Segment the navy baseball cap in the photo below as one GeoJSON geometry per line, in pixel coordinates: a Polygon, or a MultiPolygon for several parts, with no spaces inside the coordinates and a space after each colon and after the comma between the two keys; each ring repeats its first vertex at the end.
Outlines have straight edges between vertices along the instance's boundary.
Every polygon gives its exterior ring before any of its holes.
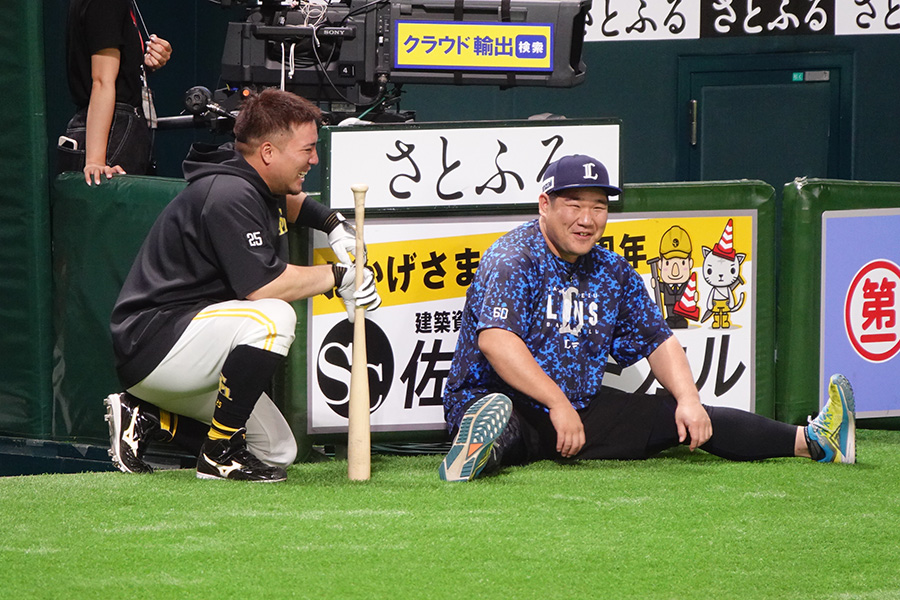
{"type": "Polygon", "coordinates": [[[618,187],[610,184],[608,172],[605,166],[599,161],[586,155],[577,154],[563,157],[549,165],[546,170],[541,186],[542,192],[548,194],[566,189],[585,187],[596,187],[601,189],[609,196],[619,195],[623,191],[618,187]]]}

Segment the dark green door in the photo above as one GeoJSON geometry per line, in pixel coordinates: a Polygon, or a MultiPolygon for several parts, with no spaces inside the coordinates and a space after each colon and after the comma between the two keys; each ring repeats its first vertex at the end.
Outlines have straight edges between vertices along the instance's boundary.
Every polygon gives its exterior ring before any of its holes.
{"type": "Polygon", "coordinates": [[[679,127],[682,138],[678,154],[678,172],[684,180],[760,179],[772,185],[780,193],[782,186],[797,177],[852,178],[851,102],[852,98],[852,55],[843,53],[804,53],[798,54],[698,57],[679,58],[679,127]]]}

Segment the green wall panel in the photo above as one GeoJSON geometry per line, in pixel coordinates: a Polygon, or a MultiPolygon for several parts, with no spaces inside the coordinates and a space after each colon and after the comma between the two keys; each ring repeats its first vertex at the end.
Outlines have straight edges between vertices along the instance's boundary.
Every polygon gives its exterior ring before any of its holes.
{"type": "MultiPolygon", "coordinates": [[[[56,286],[54,314],[56,326],[55,349],[57,368],[54,380],[54,436],[60,438],[87,438],[101,440],[106,436],[101,399],[118,388],[108,330],[109,316],[116,297],[137,250],[160,210],[186,185],[183,180],[147,177],[121,176],[99,186],[87,187],[79,174],[66,174],[55,180],[53,209],[54,241],[53,271],[56,286]]],[[[759,414],[773,415],[774,296],[773,189],[765,183],[744,181],[695,184],[655,184],[626,186],[625,213],[657,213],[666,219],[705,211],[756,210],[757,309],[755,406],[759,414]]],[[[291,351],[284,376],[276,380],[276,396],[300,443],[302,459],[311,449],[306,438],[306,302],[297,302],[298,322],[297,343],[291,351]]],[[[308,240],[303,230],[291,230],[292,259],[299,264],[307,263],[308,240]]]]}
{"type": "MultiPolygon", "coordinates": [[[[56,368],[53,387],[54,437],[105,440],[107,436],[102,399],[108,394],[119,390],[109,332],[110,315],[122,284],[147,233],[161,211],[187,184],[184,180],[155,177],[119,176],[98,186],[86,186],[80,174],[68,173],[56,179],[53,192],[53,272],[55,285],[54,306],[56,368]]],[[[306,313],[305,302],[296,302],[298,317],[297,341],[290,354],[285,374],[275,381],[275,398],[298,437],[299,459],[304,459],[311,449],[306,439],[305,368],[306,313]]],[[[308,243],[302,230],[290,230],[293,261],[303,264],[308,243]]]]}
{"type": "MultiPolygon", "coordinates": [[[[900,184],[812,179],[799,179],[784,186],[784,217],[781,234],[781,251],[777,305],[777,415],[780,420],[801,423],[819,410],[822,276],[822,212],[829,211],[900,207],[900,184]]],[[[866,427],[900,428],[900,418],[870,419],[863,423],[866,427]]],[[[885,393],[896,393],[893,389],[885,393]]]]}
{"type": "Polygon", "coordinates": [[[143,240],[161,210],[185,185],[184,180],[133,176],[119,176],[98,186],[88,186],[80,173],[67,173],[56,179],[53,192],[53,276],[55,285],[53,314],[55,327],[54,352],[55,366],[53,382],[53,437],[104,439],[108,436],[102,400],[106,395],[120,390],[115,370],[109,328],[110,315],[119,291],[143,240]]]}
{"type": "Polygon", "coordinates": [[[45,121],[42,40],[42,6],[40,2],[5,2],[0,7],[0,19],[11,26],[0,28],[0,85],[4,91],[4,107],[0,114],[0,323],[3,329],[0,347],[0,433],[37,437],[49,433],[50,424],[49,393],[51,376],[50,261],[50,237],[47,189],[45,121]]]}

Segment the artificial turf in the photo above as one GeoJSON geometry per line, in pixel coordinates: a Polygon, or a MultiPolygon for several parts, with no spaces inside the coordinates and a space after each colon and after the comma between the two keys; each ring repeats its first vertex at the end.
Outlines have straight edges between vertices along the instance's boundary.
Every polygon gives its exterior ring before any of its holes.
{"type": "Polygon", "coordinates": [[[193,470],[161,471],[149,476],[95,473],[0,478],[0,589],[4,598],[144,599],[161,598],[429,598],[850,599],[900,599],[900,432],[865,430],[858,433],[858,465],[823,465],[804,459],[780,459],[754,463],[734,463],[680,449],[644,462],[537,463],[464,484],[447,484],[436,477],[441,456],[374,456],[371,482],[349,482],[343,461],[294,465],[285,484],[253,484],[196,480],[193,470]]]}

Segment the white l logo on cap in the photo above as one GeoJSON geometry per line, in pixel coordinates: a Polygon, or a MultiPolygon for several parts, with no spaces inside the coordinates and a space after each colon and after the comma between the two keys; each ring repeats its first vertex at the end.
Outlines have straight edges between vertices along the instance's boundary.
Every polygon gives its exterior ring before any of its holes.
{"type": "Polygon", "coordinates": [[[585,179],[597,180],[599,177],[598,173],[593,173],[594,163],[590,162],[583,165],[585,171],[584,178],[585,179]]]}

